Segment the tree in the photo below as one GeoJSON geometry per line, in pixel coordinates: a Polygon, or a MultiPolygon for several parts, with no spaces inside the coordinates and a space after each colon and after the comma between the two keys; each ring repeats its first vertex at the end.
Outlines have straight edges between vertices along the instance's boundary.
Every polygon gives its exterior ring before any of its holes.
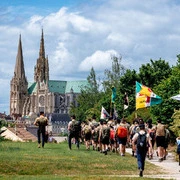
{"type": "Polygon", "coordinates": [[[101,92],[99,92],[99,84],[96,79],[96,74],[94,68],[92,67],[89,75],[87,78],[87,79],[89,86],[85,87],[86,88],[81,89],[81,94],[77,97],[78,107],[76,107],[72,105],[70,111],[71,114],[76,114],[77,117],[81,120],[85,120],[85,119],[89,118],[90,114],[95,113],[93,114],[98,115],[98,113],[96,113],[100,110],[96,108],[100,107],[98,105],[99,100],[100,102],[101,96],[101,92]],[[88,110],[91,109],[91,111],[88,110]]]}
{"type": "Polygon", "coordinates": [[[126,117],[132,113],[134,112],[135,108],[135,89],[136,81],[139,81],[139,77],[135,70],[133,70],[127,69],[123,76],[120,77],[119,92],[118,100],[119,104],[117,107],[118,110],[120,114],[124,115],[126,117]],[[129,101],[129,106],[124,112],[123,108],[124,102],[123,96],[124,97],[125,92],[127,93],[129,101]]]}
{"type": "Polygon", "coordinates": [[[157,85],[163,80],[167,78],[171,75],[171,68],[168,63],[169,62],[166,62],[160,58],[161,59],[153,61],[151,58],[150,63],[145,64],[147,65],[142,65],[139,69],[139,76],[142,84],[143,84],[148,87],[152,88],[157,85]]]}
{"type": "Polygon", "coordinates": [[[91,88],[92,92],[97,93],[98,93],[99,87],[100,85],[97,83],[96,74],[93,67],[92,66],[89,76],[87,78],[88,82],[90,85],[89,89],[90,88],[91,88]]]}
{"type": "MultiPolygon", "coordinates": [[[[125,70],[125,67],[121,64],[122,58],[121,56],[118,57],[114,55],[113,54],[111,58],[112,62],[112,66],[110,70],[108,69],[105,70],[104,73],[105,76],[102,83],[104,92],[103,103],[102,105],[109,111],[112,116],[113,112],[113,106],[118,104],[119,103],[117,98],[116,97],[115,103],[112,103],[111,100],[112,89],[113,85],[116,89],[119,89],[119,83],[120,77],[124,74],[125,70]]],[[[120,96],[119,92],[117,90],[117,97],[120,96]]]]}
{"type": "Polygon", "coordinates": [[[116,86],[115,87],[118,85],[120,77],[124,74],[125,69],[123,65],[121,64],[122,58],[121,56],[118,57],[114,55],[113,54],[111,58],[112,62],[112,65],[111,70],[107,69],[105,69],[104,73],[105,77],[102,84],[104,89],[104,93],[105,92],[110,90],[112,86],[116,86]]]}
{"type": "Polygon", "coordinates": [[[175,111],[172,116],[173,122],[171,123],[170,130],[174,133],[175,137],[179,137],[180,135],[180,130],[179,132],[180,126],[180,111],[179,110],[175,110],[175,111]]]}
{"type": "Polygon", "coordinates": [[[164,123],[168,124],[173,121],[172,120],[171,117],[174,112],[174,109],[178,109],[180,105],[180,101],[176,101],[169,98],[173,96],[179,94],[180,86],[180,55],[178,55],[177,65],[173,67],[172,66],[171,74],[168,78],[164,79],[159,85],[154,88],[154,89],[156,93],[157,94],[162,97],[163,101],[160,105],[151,108],[151,112],[156,118],[161,118],[162,121],[164,121],[164,123]]]}

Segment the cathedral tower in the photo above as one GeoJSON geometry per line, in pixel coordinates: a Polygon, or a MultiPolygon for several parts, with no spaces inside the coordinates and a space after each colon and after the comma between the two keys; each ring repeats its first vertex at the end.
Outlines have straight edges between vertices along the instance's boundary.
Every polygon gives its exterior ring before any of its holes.
{"type": "Polygon", "coordinates": [[[11,115],[15,114],[22,115],[23,113],[23,108],[27,94],[28,94],[28,83],[25,74],[23,56],[21,39],[21,35],[20,34],[19,41],[18,50],[17,54],[15,67],[14,71],[14,75],[11,81],[10,88],[10,113],[11,115]]]}
{"type": "Polygon", "coordinates": [[[43,29],[42,31],[41,40],[40,44],[39,57],[37,60],[36,67],[35,65],[34,72],[34,81],[40,83],[44,82],[44,83],[48,84],[49,78],[49,71],[48,58],[45,58],[45,51],[44,44],[44,40],[43,29]]]}

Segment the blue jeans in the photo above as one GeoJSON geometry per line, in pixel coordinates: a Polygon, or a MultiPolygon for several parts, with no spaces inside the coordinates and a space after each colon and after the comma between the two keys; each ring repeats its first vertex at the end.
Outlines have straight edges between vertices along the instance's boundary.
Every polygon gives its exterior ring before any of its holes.
{"type": "Polygon", "coordinates": [[[144,170],[145,162],[146,155],[147,151],[145,150],[138,150],[137,148],[137,157],[138,169],[144,170]]]}

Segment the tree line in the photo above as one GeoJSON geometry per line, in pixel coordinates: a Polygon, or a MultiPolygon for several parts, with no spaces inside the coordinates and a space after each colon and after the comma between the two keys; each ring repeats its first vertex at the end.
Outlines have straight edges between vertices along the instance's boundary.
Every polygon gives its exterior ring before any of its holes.
{"type": "Polygon", "coordinates": [[[72,103],[70,113],[72,114],[76,114],[79,120],[86,120],[94,115],[99,119],[102,105],[112,116],[115,106],[119,118],[125,117],[127,121],[131,123],[135,117],[135,114],[140,117],[142,117],[145,121],[151,118],[154,123],[157,119],[161,119],[164,123],[169,125],[173,123],[173,119],[172,116],[175,109],[179,109],[180,105],[180,101],[177,101],[169,98],[175,95],[179,94],[180,88],[180,55],[177,55],[176,66],[170,66],[168,62],[160,58],[159,60],[151,60],[146,64],[142,64],[138,71],[131,69],[127,69],[122,63],[122,57],[120,56],[111,55],[112,65],[110,69],[105,69],[104,72],[103,77],[97,77],[95,71],[93,67],[91,68],[90,73],[87,78],[89,85],[88,87],[82,88],[81,93],[77,99],[78,105],[76,108],[72,103]],[[135,103],[135,91],[136,81],[152,89],[153,92],[161,97],[163,101],[161,104],[153,106],[146,108],[136,110],[135,103]],[[116,88],[117,95],[114,104],[111,103],[112,85],[116,88]],[[127,93],[129,101],[129,107],[124,111],[124,100],[123,98],[125,93],[127,93]]]}

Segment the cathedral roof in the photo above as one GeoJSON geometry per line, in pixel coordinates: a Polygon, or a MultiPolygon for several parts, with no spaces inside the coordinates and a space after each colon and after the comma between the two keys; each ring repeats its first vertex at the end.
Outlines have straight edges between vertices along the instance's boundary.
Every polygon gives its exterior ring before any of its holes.
{"type": "Polygon", "coordinates": [[[48,84],[49,88],[50,93],[51,92],[55,92],[54,93],[56,92],[64,94],[65,92],[67,81],[63,81],[53,80],[49,80],[48,84]]]}
{"type": "MultiPolygon", "coordinates": [[[[88,86],[88,82],[86,80],[74,81],[63,81],[53,80],[49,80],[48,83],[49,91],[55,93],[60,93],[62,94],[69,93],[73,90],[74,93],[81,93],[81,89],[86,86],[88,86]]],[[[31,94],[34,92],[36,92],[37,87],[37,83],[35,82],[31,83],[28,83],[28,93],[31,94]]]]}
{"type": "Polygon", "coordinates": [[[83,80],[79,81],[67,81],[66,90],[66,91],[64,92],[69,93],[71,92],[71,88],[72,89],[74,93],[81,93],[81,89],[87,86],[88,86],[88,82],[86,80],[83,80]]]}
{"type": "Polygon", "coordinates": [[[81,89],[89,84],[88,83],[86,80],[76,81],[61,81],[49,80],[49,88],[50,92],[66,93],[70,93],[72,88],[73,90],[73,92],[76,93],[81,93],[81,89]]]}

